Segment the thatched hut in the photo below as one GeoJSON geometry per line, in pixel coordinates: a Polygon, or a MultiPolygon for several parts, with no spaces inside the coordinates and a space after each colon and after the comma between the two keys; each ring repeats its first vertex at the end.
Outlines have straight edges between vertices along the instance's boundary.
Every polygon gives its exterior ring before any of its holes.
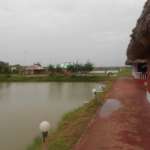
{"type": "Polygon", "coordinates": [[[136,26],[133,30],[130,43],[128,47],[127,54],[127,59],[126,64],[134,66],[133,67],[133,76],[137,79],[144,81],[145,85],[149,84],[148,86],[149,92],[150,90],[150,79],[149,75],[150,69],[150,0],[147,0],[142,13],[140,17],[137,22],[136,26]]]}

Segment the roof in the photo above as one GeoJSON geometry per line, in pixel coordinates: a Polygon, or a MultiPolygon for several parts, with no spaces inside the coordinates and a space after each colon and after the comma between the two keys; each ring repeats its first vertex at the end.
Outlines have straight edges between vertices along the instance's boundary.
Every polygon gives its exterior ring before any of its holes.
{"type": "Polygon", "coordinates": [[[133,29],[131,37],[131,40],[128,47],[127,52],[127,64],[130,64],[130,62],[134,62],[138,60],[146,60],[150,61],[150,0],[147,0],[146,5],[145,3],[144,9],[140,17],[137,22],[136,27],[133,29]]]}
{"type": "Polygon", "coordinates": [[[24,69],[27,70],[43,70],[44,68],[42,66],[35,64],[31,66],[28,66],[24,69]]]}
{"type": "Polygon", "coordinates": [[[127,65],[131,65],[139,63],[147,63],[149,61],[145,59],[141,59],[129,60],[129,58],[126,62],[127,65]]]}

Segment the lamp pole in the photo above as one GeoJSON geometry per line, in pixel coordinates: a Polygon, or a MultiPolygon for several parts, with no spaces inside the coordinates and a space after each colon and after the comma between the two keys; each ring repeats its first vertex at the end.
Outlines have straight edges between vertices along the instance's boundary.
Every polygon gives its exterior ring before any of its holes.
{"type": "Polygon", "coordinates": [[[96,98],[96,94],[97,90],[95,88],[93,90],[92,88],[92,92],[95,99],[96,98]]]}
{"type": "Polygon", "coordinates": [[[99,101],[100,95],[100,93],[102,93],[104,89],[104,87],[103,86],[99,86],[99,87],[92,89],[92,94],[93,92],[94,98],[98,101],[99,101]]]}
{"type": "Polygon", "coordinates": [[[43,150],[48,150],[47,143],[48,134],[49,130],[51,127],[50,123],[47,121],[43,121],[41,122],[39,127],[42,134],[43,150]]]}

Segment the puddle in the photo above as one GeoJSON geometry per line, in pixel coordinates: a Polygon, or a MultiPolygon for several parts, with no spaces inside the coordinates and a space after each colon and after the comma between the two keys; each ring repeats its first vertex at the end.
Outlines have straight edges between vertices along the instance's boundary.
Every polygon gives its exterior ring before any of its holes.
{"type": "Polygon", "coordinates": [[[116,99],[108,99],[102,107],[100,111],[100,117],[105,118],[109,117],[112,113],[116,111],[120,108],[122,107],[122,106],[121,102],[116,99]]]}

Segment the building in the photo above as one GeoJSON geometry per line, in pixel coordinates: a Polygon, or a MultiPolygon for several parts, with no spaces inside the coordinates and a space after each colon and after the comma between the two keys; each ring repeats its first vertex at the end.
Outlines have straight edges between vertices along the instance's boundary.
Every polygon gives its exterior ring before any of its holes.
{"type": "Polygon", "coordinates": [[[11,65],[10,67],[11,73],[18,74],[22,74],[24,68],[22,68],[24,67],[18,64],[16,65],[11,65]]]}
{"type": "Polygon", "coordinates": [[[132,65],[132,76],[140,82],[143,83],[147,82],[148,76],[148,61],[144,59],[136,59],[136,60],[131,62],[127,62],[128,65],[132,65]]]}
{"type": "Polygon", "coordinates": [[[132,65],[133,70],[132,73],[134,78],[140,82],[140,83],[145,85],[146,86],[147,96],[148,100],[150,100],[150,75],[149,77],[150,69],[150,10],[150,0],[147,0],[147,1],[144,7],[144,12],[143,10],[142,14],[138,20],[136,26],[133,30],[133,32],[131,36],[131,40],[127,51],[127,60],[126,64],[131,65],[132,65]]]}
{"type": "Polygon", "coordinates": [[[44,74],[46,71],[46,69],[39,64],[33,64],[33,65],[25,67],[24,70],[24,74],[27,75],[35,75],[44,74]]]}

